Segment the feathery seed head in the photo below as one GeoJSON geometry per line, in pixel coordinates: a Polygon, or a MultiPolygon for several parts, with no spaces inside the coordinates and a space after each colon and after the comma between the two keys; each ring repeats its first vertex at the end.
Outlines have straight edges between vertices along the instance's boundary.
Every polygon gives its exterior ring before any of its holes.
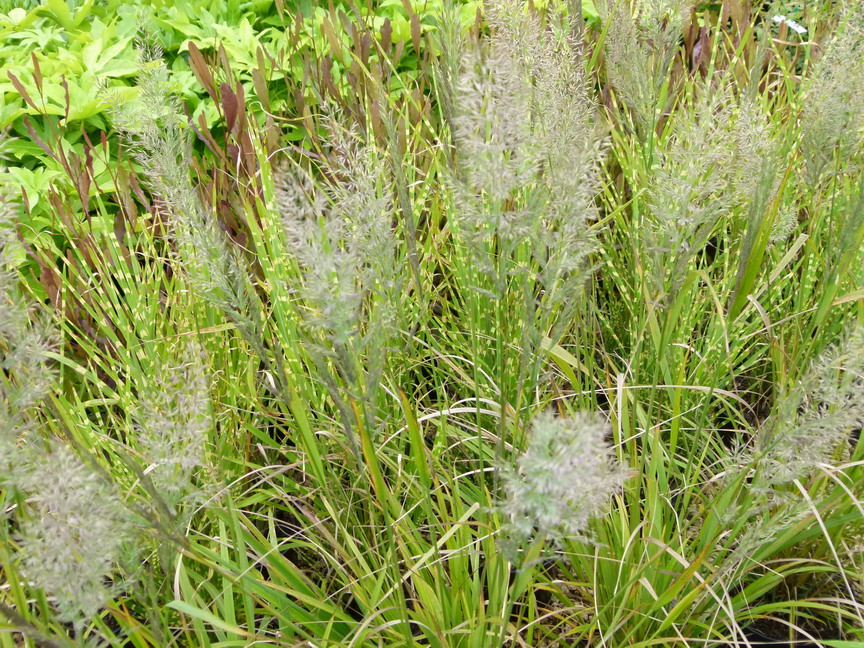
{"type": "MultiPolygon", "coordinates": [[[[457,91],[454,142],[458,150],[461,174],[453,180],[461,236],[479,252],[488,238],[494,236],[508,251],[529,240],[548,292],[562,277],[573,273],[585,275],[584,260],[594,247],[587,226],[594,217],[599,135],[594,122],[594,111],[583,69],[572,35],[543,27],[535,16],[525,13],[519,0],[498,0],[488,8],[491,36],[484,42],[466,50],[457,91]]],[[[482,269],[488,272],[492,264],[481,254],[476,254],[482,269]]]]}
{"type": "Polygon", "coordinates": [[[475,48],[468,51],[457,88],[457,110],[454,139],[460,153],[459,161],[469,189],[476,194],[486,193],[492,201],[499,203],[509,197],[513,191],[527,184],[535,172],[537,161],[530,125],[529,86],[514,67],[513,59],[493,49],[484,54],[475,48]]]}
{"type": "Polygon", "coordinates": [[[841,343],[828,349],[812,365],[800,381],[779,404],[777,410],[757,436],[756,460],[762,462],[764,473],[769,484],[785,483],[810,474],[821,463],[830,463],[839,448],[848,448],[849,433],[864,426],[864,327],[858,327],[848,333],[841,343]]]}
{"type": "Polygon", "coordinates": [[[607,440],[608,426],[599,414],[579,413],[572,419],[559,418],[549,411],[538,415],[533,420],[527,449],[516,461],[515,468],[505,467],[503,472],[505,497],[500,506],[509,519],[509,530],[517,537],[526,538],[537,532],[555,540],[565,537],[585,538],[589,535],[589,520],[603,512],[612,494],[621,488],[626,474],[617,466],[607,440]]]}
{"type": "Polygon", "coordinates": [[[5,474],[8,463],[13,461],[16,443],[29,426],[25,413],[27,409],[42,400],[50,390],[54,380],[54,374],[48,362],[47,353],[56,345],[56,333],[46,317],[34,318],[32,310],[21,297],[15,275],[9,268],[12,262],[11,253],[15,240],[14,227],[15,215],[12,200],[0,195],[0,369],[0,475],[5,474]]]}
{"type": "Polygon", "coordinates": [[[463,35],[459,5],[453,0],[444,0],[443,6],[437,18],[437,23],[434,35],[440,54],[435,63],[434,71],[435,81],[441,97],[441,103],[445,116],[446,121],[452,129],[455,114],[456,86],[459,77],[465,43],[463,35]]]}
{"type": "Polygon", "coordinates": [[[342,120],[336,110],[332,108],[325,121],[330,138],[334,160],[330,167],[332,182],[325,186],[335,218],[345,223],[346,246],[355,252],[359,266],[361,283],[367,290],[374,290],[394,277],[396,257],[396,242],[393,226],[393,202],[390,194],[388,181],[383,171],[386,167],[386,161],[373,145],[363,142],[356,130],[345,129],[341,124],[342,120]]]}
{"type": "Polygon", "coordinates": [[[596,5],[602,17],[609,25],[606,41],[607,69],[617,93],[634,111],[640,127],[644,131],[653,127],[659,93],[673,59],[680,34],[684,15],[693,0],[638,0],[634,15],[631,11],[629,2],[617,0],[599,0],[596,5]]]}
{"type": "Polygon", "coordinates": [[[807,83],[808,88],[801,121],[802,129],[801,147],[806,159],[808,175],[816,183],[833,163],[836,154],[844,158],[844,167],[849,168],[849,158],[861,150],[864,139],[864,4],[854,3],[845,12],[837,31],[827,44],[821,57],[814,66],[812,75],[807,83]]]}
{"type": "Polygon", "coordinates": [[[34,318],[32,310],[21,297],[16,276],[8,268],[11,264],[10,252],[14,239],[12,202],[0,194],[0,369],[0,486],[26,495],[27,507],[22,507],[19,544],[24,576],[53,598],[62,620],[80,624],[98,611],[108,596],[106,581],[125,535],[125,522],[121,505],[106,484],[93,474],[64,443],[53,441],[48,452],[43,452],[41,445],[23,438],[33,424],[27,410],[45,397],[53,387],[54,375],[48,363],[47,354],[56,343],[56,334],[47,317],[34,318]]]}
{"type": "Polygon", "coordinates": [[[188,280],[194,290],[225,313],[249,337],[254,337],[256,311],[252,308],[247,275],[237,251],[228,245],[225,235],[211,213],[201,204],[189,177],[191,151],[185,119],[168,69],[158,48],[140,49],[141,64],[138,80],[139,95],[137,100],[113,112],[118,128],[132,136],[135,158],[143,168],[145,179],[171,217],[172,233],[184,255],[188,280]]]}
{"type": "Polygon", "coordinates": [[[195,342],[188,344],[181,355],[183,363],[176,367],[156,370],[150,378],[152,382],[142,390],[136,418],[140,434],[139,439],[140,449],[147,466],[145,470],[157,490],[165,495],[170,505],[174,506],[194,492],[196,487],[195,476],[197,469],[206,465],[206,445],[210,424],[209,383],[204,369],[206,365],[201,347],[195,342]]]}
{"type": "MultiPolygon", "coordinates": [[[[671,138],[657,151],[659,162],[655,168],[647,199],[652,212],[645,231],[656,282],[661,287],[670,276],[674,286],[686,275],[685,266],[703,246],[724,216],[740,212],[762,216],[780,183],[778,151],[770,132],[767,117],[753,101],[736,102],[729,86],[724,83],[719,88],[707,82],[689,109],[675,112],[671,138]]],[[[788,220],[778,219],[776,236],[783,236],[789,231],[788,220]]]]}
{"type": "Polygon", "coordinates": [[[326,121],[333,152],[328,169],[330,182],[316,181],[306,170],[283,168],[277,171],[276,194],[289,251],[299,264],[303,277],[302,295],[311,308],[306,315],[307,323],[323,332],[338,347],[344,347],[360,331],[364,294],[374,293],[384,296],[380,303],[385,306],[392,299],[399,271],[393,221],[392,199],[387,193],[387,183],[382,174],[386,167],[371,144],[364,144],[357,133],[340,128],[336,114],[331,114],[326,121]]]}
{"type": "Polygon", "coordinates": [[[655,254],[654,264],[658,282],[662,283],[662,273],[667,272],[669,259],[687,258],[697,248],[695,239],[697,232],[708,230],[732,205],[732,197],[727,190],[729,183],[728,173],[732,166],[734,155],[730,130],[732,111],[727,93],[710,93],[706,91],[693,108],[679,115],[670,140],[659,153],[660,161],[655,170],[648,196],[652,217],[646,229],[650,250],[655,254]]]}
{"type": "Polygon", "coordinates": [[[322,331],[338,346],[345,346],[357,331],[361,309],[362,295],[358,288],[356,271],[360,263],[356,250],[346,247],[346,223],[333,214],[325,196],[305,171],[282,170],[277,177],[277,198],[289,251],[297,261],[303,274],[303,284],[300,292],[311,308],[305,314],[306,323],[322,331]]]}
{"type": "Polygon", "coordinates": [[[33,513],[22,522],[20,543],[24,575],[55,599],[62,620],[80,623],[94,616],[110,596],[108,581],[115,563],[121,555],[127,527],[123,509],[119,501],[107,485],[87,468],[67,445],[54,441],[49,452],[34,460],[18,479],[18,485],[26,495],[33,513]]]}

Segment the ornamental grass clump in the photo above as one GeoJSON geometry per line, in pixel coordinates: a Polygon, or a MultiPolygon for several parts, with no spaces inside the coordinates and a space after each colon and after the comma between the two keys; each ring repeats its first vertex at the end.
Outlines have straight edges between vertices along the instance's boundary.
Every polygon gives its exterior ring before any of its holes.
{"type": "MultiPolygon", "coordinates": [[[[860,309],[863,194],[858,188],[853,131],[820,147],[806,122],[816,43],[772,37],[770,15],[755,3],[693,3],[688,0],[486,1],[475,29],[476,2],[449,1],[437,26],[415,3],[358,10],[350,45],[341,29],[353,20],[338,0],[330,12],[303,12],[281,38],[275,7],[262,21],[216,10],[202,27],[192,17],[164,41],[185,54],[166,65],[152,48],[142,54],[139,94],[116,117],[136,159],[118,168],[112,139],[64,133],[55,154],[88,178],[45,177],[52,190],[24,189],[30,209],[17,216],[24,254],[8,232],[0,326],[3,461],[16,469],[0,471],[0,625],[35,645],[278,645],[408,647],[747,645],[750,625],[774,617],[792,644],[825,620],[825,639],[861,641],[861,442],[849,443],[863,422],[864,334],[857,328],[837,347],[828,346],[860,309]],[[18,293],[50,301],[60,345],[18,293]],[[176,82],[206,85],[189,124],[176,82]],[[198,28],[223,30],[224,47],[197,38],[198,28]],[[297,55],[309,35],[321,60],[297,55]],[[245,42],[258,69],[243,65],[245,42]]],[[[65,128],[83,108],[70,78],[68,114],[49,84],[45,57],[45,80],[14,73],[33,101],[14,96],[0,113],[28,112],[37,141],[16,143],[21,184],[40,182],[26,155],[55,145],[46,127],[65,128]],[[41,99],[53,112],[34,120],[41,99]]],[[[826,121],[852,124],[846,108],[826,107],[826,121]]],[[[820,35],[826,24],[807,9],[808,33],[820,35]]],[[[95,22],[104,40],[127,33],[95,22]]]]}

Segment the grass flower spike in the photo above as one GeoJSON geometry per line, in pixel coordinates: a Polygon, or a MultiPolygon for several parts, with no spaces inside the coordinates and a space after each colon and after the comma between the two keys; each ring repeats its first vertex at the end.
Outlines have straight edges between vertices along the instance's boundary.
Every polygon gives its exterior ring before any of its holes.
{"type": "Polygon", "coordinates": [[[36,585],[53,597],[62,619],[78,623],[87,620],[97,613],[110,595],[109,578],[115,564],[121,556],[127,528],[122,506],[107,484],[95,474],[64,443],[54,442],[49,452],[33,462],[19,478],[18,485],[27,495],[32,512],[23,522],[20,541],[25,575],[36,585]]]}
{"type": "Polygon", "coordinates": [[[139,48],[140,64],[138,86],[141,91],[136,101],[114,112],[117,128],[131,136],[136,159],[143,168],[145,178],[161,203],[161,210],[167,214],[172,235],[182,253],[187,280],[193,289],[226,314],[249,339],[257,339],[258,328],[249,292],[248,274],[237,250],[229,245],[225,234],[211,211],[199,198],[189,176],[190,164],[189,133],[171,74],[161,57],[161,49],[143,45],[139,48]]]}
{"type": "Polygon", "coordinates": [[[803,104],[801,145],[806,161],[806,167],[812,182],[816,182],[844,156],[851,156],[860,151],[864,138],[864,6],[859,3],[851,3],[834,35],[828,42],[821,57],[816,63],[807,84],[807,100],[803,104]]]}
{"type": "Polygon", "coordinates": [[[579,413],[572,419],[559,418],[549,411],[536,416],[533,421],[527,449],[516,461],[515,469],[509,467],[504,471],[505,497],[501,506],[509,521],[509,527],[515,536],[525,538],[537,533],[554,540],[570,537],[581,538],[590,537],[589,522],[595,516],[602,513],[612,494],[621,488],[626,474],[617,466],[606,440],[608,426],[599,414],[579,413]]]}
{"type": "Polygon", "coordinates": [[[820,464],[832,463],[836,453],[847,447],[850,434],[864,424],[864,326],[850,331],[841,343],[828,349],[810,368],[800,381],[779,404],[777,410],[758,437],[758,455],[765,463],[765,473],[770,483],[777,484],[804,477],[816,470],[820,464]]]}
{"type": "Polygon", "coordinates": [[[147,466],[145,470],[159,493],[165,495],[172,505],[195,490],[195,471],[205,465],[207,434],[211,424],[208,381],[202,360],[202,350],[196,345],[189,345],[182,357],[183,363],[177,367],[155,372],[152,383],[141,393],[141,404],[136,416],[140,432],[139,443],[147,466]]]}
{"type": "Polygon", "coordinates": [[[0,196],[0,365],[4,371],[0,375],[0,467],[14,455],[14,446],[28,425],[23,412],[44,398],[51,388],[55,377],[45,355],[55,344],[55,333],[43,318],[33,321],[30,307],[21,299],[14,274],[7,269],[11,261],[11,253],[15,238],[12,222],[15,215],[11,201],[0,196]]]}

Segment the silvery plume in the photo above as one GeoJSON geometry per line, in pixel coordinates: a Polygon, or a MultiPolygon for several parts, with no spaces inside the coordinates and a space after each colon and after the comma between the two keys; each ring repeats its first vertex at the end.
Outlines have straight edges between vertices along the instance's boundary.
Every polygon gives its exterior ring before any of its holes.
{"type": "Polygon", "coordinates": [[[466,50],[456,92],[456,111],[453,137],[458,153],[458,200],[463,206],[459,214],[464,233],[471,236],[487,234],[496,229],[512,228],[517,230],[522,226],[519,212],[503,210],[503,203],[515,191],[527,185],[534,175],[538,164],[537,153],[532,133],[528,82],[513,68],[514,62],[503,52],[490,48],[484,50],[477,46],[466,50]]]}
{"type": "Polygon", "coordinates": [[[532,71],[537,69],[545,55],[544,38],[538,23],[523,14],[521,3],[516,0],[497,0],[489,4],[487,14],[491,34],[485,41],[464,43],[459,47],[462,59],[454,94],[455,112],[452,137],[458,153],[459,171],[458,179],[465,197],[486,198],[490,204],[487,210],[476,214],[464,208],[462,219],[476,218],[475,227],[501,227],[508,215],[502,213],[502,202],[532,181],[540,161],[532,124],[532,71]]]}
{"type": "Polygon", "coordinates": [[[757,193],[760,180],[759,169],[766,161],[770,162],[772,167],[776,167],[777,147],[770,125],[770,119],[763,106],[757,98],[742,98],[737,102],[731,122],[730,136],[734,154],[734,159],[730,175],[735,196],[739,203],[746,203],[757,193]]]}
{"type": "Polygon", "coordinates": [[[0,374],[0,475],[6,474],[7,462],[14,461],[15,449],[20,437],[29,428],[28,409],[42,400],[51,388],[55,377],[46,354],[56,345],[56,334],[46,317],[34,316],[33,310],[22,298],[12,266],[12,251],[16,242],[14,228],[15,216],[13,200],[0,195],[0,365],[3,370],[0,374]]]}
{"type": "Polygon", "coordinates": [[[358,262],[358,277],[365,290],[381,294],[391,291],[396,287],[394,280],[398,273],[397,250],[394,228],[394,212],[386,159],[371,143],[365,141],[355,129],[348,129],[341,125],[342,119],[336,110],[332,108],[325,118],[331,152],[328,173],[329,182],[323,185],[334,215],[345,224],[346,247],[355,251],[358,262]]]}
{"type": "Polygon", "coordinates": [[[834,163],[836,159],[844,159],[844,166],[849,167],[849,158],[859,152],[864,141],[864,5],[852,2],[845,10],[836,32],[825,46],[823,53],[814,66],[812,74],[806,83],[806,93],[801,120],[802,129],[801,148],[805,158],[807,171],[812,181],[817,182],[834,163]]]}
{"type": "Polygon", "coordinates": [[[319,168],[312,170],[286,164],[275,172],[277,207],[281,215],[287,248],[299,271],[299,281],[291,287],[297,296],[296,303],[309,335],[311,358],[317,366],[318,374],[342,414],[342,426],[352,451],[359,459],[360,449],[351,422],[354,416],[344,397],[346,389],[353,398],[362,397],[367,428],[374,429],[377,425],[374,414],[386,357],[400,328],[397,322],[403,264],[395,238],[392,184],[387,174],[388,166],[373,142],[366,142],[357,130],[340,125],[339,112],[328,106],[324,121],[329,146],[319,168]]]}
{"type": "Polygon", "coordinates": [[[313,172],[297,167],[284,166],[276,172],[276,196],[289,252],[298,264],[303,280],[299,293],[306,302],[305,321],[313,327],[323,332],[337,348],[345,348],[362,333],[364,323],[369,324],[373,318],[364,316],[364,308],[370,308],[369,296],[378,297],[371,300],[379,310],[376,314],[388,319],[391,314],[382,313],[392,304],[398,284],[399,266],[393,223],[393,206],[382,174],[386,166],[372,145],[364,143],[357,131],[340,128],[335,112],[326,119],[331,148],[330,156],[325,168],[327,179],[314,177],[313,172]]]}
{"type": "MultiPolygon", "coordinates": [[[[553,287],[564,277],[586,278],[586,257],[595,248],[589,225],[597,216],[594,199],[598,188],[598,166],[602,159],[602,138],[595,119],[596,108],[585,73],[577,36],[570,29],[569,23],[543,26],[537,16],[524,13],[519,0],[501,0],[491,5],[488,19],[491,27],[490,48],[503,53],[510,62],[500,74],[514,74],[526,81],[531,91],[522,98],[527,101],[530,114],[532,146],[537,165],[529,185],[531,194],[526,211],[535,217],[527,229],[535,239],[534,253],[541,268],[541,279],[550,295],[557,294],[553,287]]],[[[570,291],[564,290],[568,298],[572,298],[570,291]]]]}
{"type": "Polygon", "coordinates": [[[447,125],[453,130],[456,107],[457,86],[460,74],[464,49],[466,44],[462,31],[460,7],[454,0],[445,0],[436,20],[436,28],[433,33],[433,37],[440,53],[433,67],[434,72],[435,86],[447,125]]]}
{"type": "MultiPolygon", "coordinates": [[[[459,162],[454,184],[460,235],[479,252],[484,251],[483,241],[495,236],[505,253],[528,241],[538,263],[547,296],[557,295],[558,282],[564,277],[585,278],[585,259],[594,247],[588,224],[596,217],[594,202],[597,186],[597,165],[600,159],[599,134],[594,117],[595,109],[588,87],[575,35],[563,24],[542,25],[536,16],[525,13],[519,0],[499,0],[490,4],[487,17],[492,34],[483,42],[464,49],[462,70],[455,92],[454,140],[459,162]]],[[[478,262],[483,266],[485,254],[477,253],[478,262]]]]}
{"type": "Polygon", "coordinates": [[[172,367],[159,367],[147,377],[148,384],[140,386],[138,407],[135,417],[139,433],[137,441],[144,464],[144,473],[148,476],[156,490],[174,508],[184,499],[194,495],[198,488],[196,476],[201,468],[206,467],[206,446],[211,425],[210,390],[203,349],[196,343],[189,341],[178,355],[181,363],[172,367]]]}
{"type": "MultiPolygon", "coordinates": [[[[725,215],[744,212],[751,219],[762,218],[779,185],[779,155],[764,112],[751,100],[736,101],[727,82],[721,79],[706,82],[687,109],[682,109],[673,114],[670,138],[657,149],[657,163],[653,170],[648,195],[650,214],[646,223],[645,234],[656,282],[661,288],[670,278],[673,286],[683,278],[688,263],[704,246],[725,215]]],[[[775,236],[782,237],[788,230],[788,219],[778,219],[775,236]]],[[[748,234],[758,230],[759,222],[754,222],[747,228],[748,234]]]]}
{"type": "Polygon", "coordinates": [[[26,497],[28,511],[22,520],[19,542],[24,576],[52,597],[62,620],[80,624],[93,617],[111,596],[111,579],[116,563],[122,558],[128,527],[124,509],[109,485],[86,466],[65,443],[53,441],[49,451],[31,459],[26,469],[17,471],[16,484],[26,497]]]}
{"type": "Polygon", "coordinates": [[[638,0],[633,13],[630,2],[619,0],[599,0],[596,5],[601,17],[609,25],[606,40],[606,53],[608,74],[619,96],[634,112],[639,128],[648,134],[655,124],[661,87],[665,81],[676,51],[684,15],[693,0],[638,0]]]}
{"type": "Polygon", "coordinates": [[[732,109],[728,92],[709,91],[707,87],[691,110],[679,111],[676,115],[670,138],[658,153],[658,161],[648,193],[648,203],[651,209],[645,232],[649,250],[654,255],[653,264],[657,283],[662,286],[666,274],[683,275],[681,267],[692,254],[699,249],[718,220],[732,205],[733,196],[728,190],[730,183],[728,173],[732,166],[734,151],[731,127],[732,109]]]}
{"type": "Polygon", "coordinates": [[[831,463],[837,453],[847,451],[850,434],[864,425],[864,326],[849,331],[840,343],[827,349],[811,366],[795,387],[780,400],[775,412],[758,433],[753,459],[761,464],[764,477],[769,484],[780,484],[805,477],[817,469],[819,464],[831,463]]]}
{"type": "Polygon", "coordinates": [[[515,466],[503,467],[504,498],[499,507],[508,519],[507,530],[518,539],[540,534],[554,540],[568,537],[585,539],[590,537],[589,523],[592,518],[603,513],[612,495],[620,489],[625,478],[625,472],[618,466],[606,438],[610,428],[600,414],[580,412],[568,419],[557,417],[551,411],[536,415],[532,422],[527,449],[515,462],[515,466]]]}
{"type": "MultiPolygon", "coordinates": [[[[458,224],[460,236],[470,247],[481,270],[492,275],[494,264],[487,243],[496,237],[504,255],[535,234],[539,220],[537,213],[519,199],[519,195],[535,179],[540,163],[540,154],[532,125],[532,93],[528,53],[523,54],[521,46],[526,40],[526,27],[531,27],[522,20],[521,8],[511,0],[490,3],[488,10],[491,37],[462,44],[460,72],[455,82],[452,137],[456,153],[456,164],[451,180],[455,201],[454,219],[458,224]]],[[[543,42],[535,39],[531,48],[540,47],[543,42]]]]}
{"type": "Polygon", "coordinates": [[[309,303],[309,309],[304,314],[306,321],[325,331],[336,345],[345,345],[356,330],[359,317],[361,297],[353,270],[358,264],[354,250],[345,249],[341,244],[345,237],[345,223],[330,216],[326,199],[305,170],[286,167],[276,172],[276,188],[277,204],[282,216],[288,251],[297,261],[303,275],[303,285],[299,292],[309,303]]]}
{"type": "Polygon", "coordinates": [[[139,43],[140,66],[137,81],[139,95],[136,100],[114,111],[114,120],[119,129],[131,136],[135,158],[143,169],[145,180],[160,202],[160,208],[166,212],[172,235],[183,255],[187,279],[195,291],[226,314],[238,327],[247,339],[254,343],[257,339],[257,311],[252,305],[248,277],[238,253],[229,243],[211,211],[199,199],[190,179],[191,151],[186,123],[170,72],[162,59],[160,49],[139,43]]]}
{"type": "MultiPolygon", "coordinates": [[[[770,209],[770,203],[778,197],[782,185],[783,171],[786,158],[782,145],[771,128],[771,122],[764,105],[752,92],[750,96],[742,96],[735,102],[730,127],[730,141],[733,152],[732,162],[727,170],[730,183],[730,198],[732,205],[747,215],[747,231],[743,243],[745,252],[752,247],[753,239],[770,209]]],[[[770,237],[771,243],[780,243],[786,240],[797,225],[797,208],[794,202],[781,201],[772,225],[770,237]]]]}

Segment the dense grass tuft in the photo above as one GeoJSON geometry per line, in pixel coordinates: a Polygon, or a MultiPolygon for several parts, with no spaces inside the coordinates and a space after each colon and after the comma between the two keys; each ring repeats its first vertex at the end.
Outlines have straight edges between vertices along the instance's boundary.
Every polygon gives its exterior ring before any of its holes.
{"type": "MultiPolygon", "coordinates": [[[[203,43],[185,42],[194,76],[150,46],[140,46],[136,95],[104,86],[111,125],[78,152],[43,128],[18,131],[10,151],[38,150],[57,174],[41,188],[9,185],[0,206],[0,646],[308,646],[465,648],[804,645],[852,647],[864,643],[864,327],[864,17],[858,4],[654,1],[534,2],[490,0],[479,16],[472,3],[445,2],[431,14],[405,1],[401,39],[394,40],[391,3],[300,10],[291,50],[322,46],[300,40],[313,13],[326,51],[315,61],[288,53],[284,69],[264,50],[204,57],[203,43]],[[207,107],[195,117],[181,98],[182,80],[199,84],[207,107]],[[232,73],[232,55],[240,59],[253,78],[232,73]]],[[[41,123],[60,127],[58,116],[27,103],[41,123]]],[[[277,21],[261,8],[261,23],[243,18],[244,31],[277,21]]],[[[280,22],[295,8],[278,2],[280,22]]]]}

